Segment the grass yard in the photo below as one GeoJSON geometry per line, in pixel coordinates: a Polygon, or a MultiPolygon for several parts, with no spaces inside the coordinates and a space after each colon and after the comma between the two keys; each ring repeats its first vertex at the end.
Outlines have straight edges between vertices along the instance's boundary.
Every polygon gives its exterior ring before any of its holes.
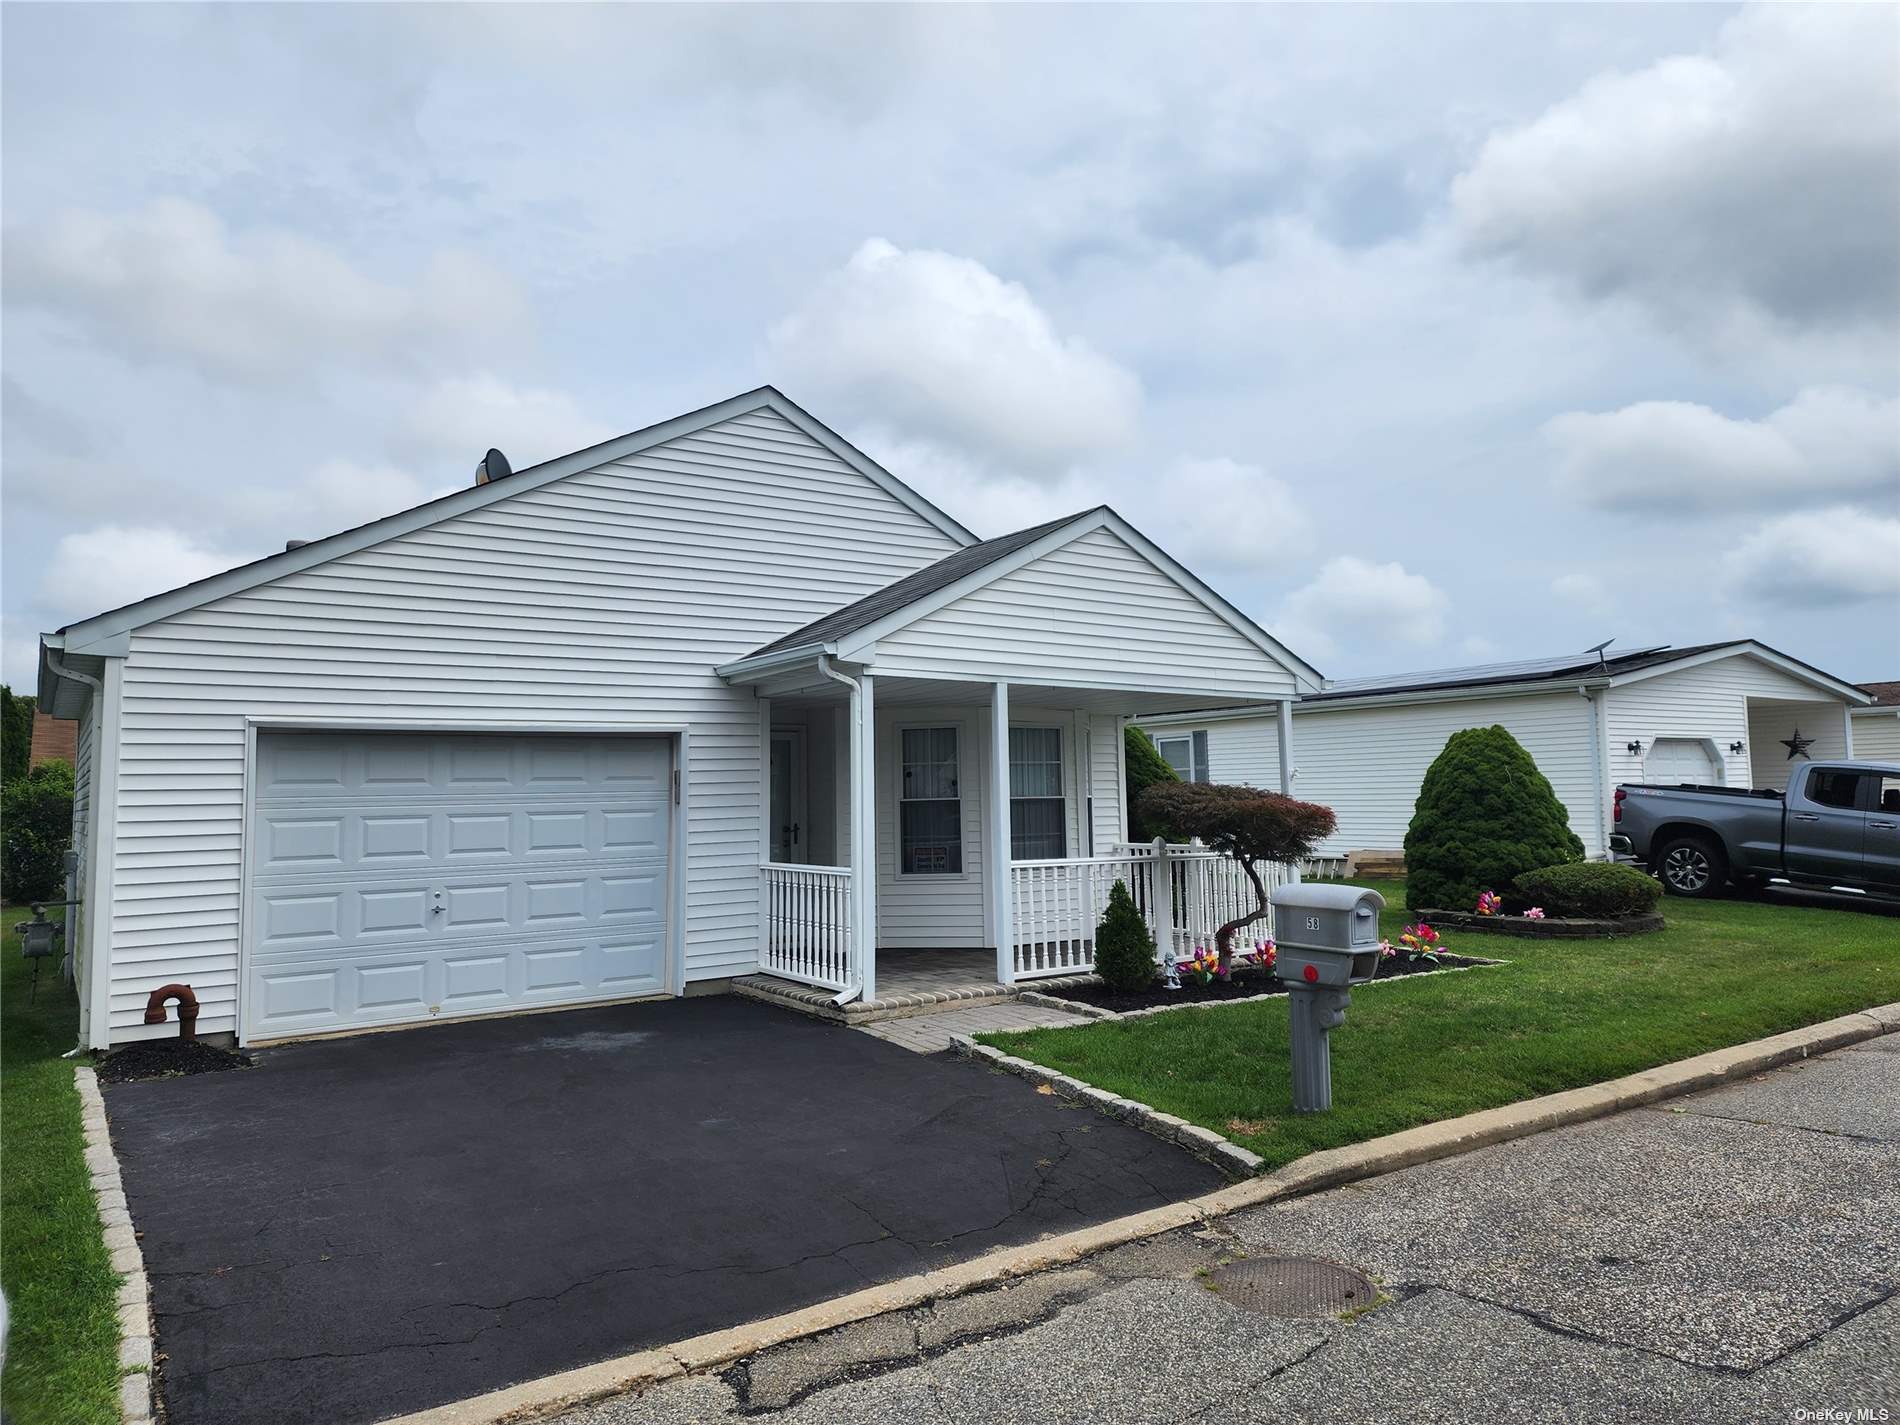
{"type": "MultiPolygon", "coordinates": [[[[987,1043],[1207,1127],[1263,1156],[1271,1169],[1315,1151],[1615,1077],[1900,999],[1900,918],[1877,909],[1834,909],[1774,900],[1669,900],[1662,905],[1669,927],[1657,934],[1614,940],[1542,941],[1447,931],[1450,951],[1512,961],[1507,965],[1371,986],[1355,991],[1344,1026],[1332,1032],[1334,1103],[1330,1113],[1295,1117],[1290,1110],[1288,1007],[1285,998],[1078,1027],[979,1036],[987,1043]]],[[[1402,881],[1366,880],[1388,899],[1382,930],[1394,939],[1405,922],[1402,881]]]]}
{"type": "Polygon", "coordinates": [[[119,1420],[116,1293],[119,1279],[110,1267],[83,1158],[83,1140],[72,1063],[58,1057],[77,1042],[77,1004],[52,964],[42,964],[36,999],[29,1004],[30,966],[11,927],[28,912],[10,909],[1,914],[0,978],[0,1277],[12,1312],[6,1366],[0,1382],[0,1404],[10,1425],[114,1425],[119,1420]]]}

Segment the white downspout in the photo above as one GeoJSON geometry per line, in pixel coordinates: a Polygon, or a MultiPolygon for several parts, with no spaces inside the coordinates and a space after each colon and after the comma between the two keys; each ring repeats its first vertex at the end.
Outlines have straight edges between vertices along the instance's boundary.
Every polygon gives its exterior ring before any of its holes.
{"type": "MultiPolygon", "coordinates": [[[[86,886],[92,879],[81,866],[67,880],[64,932],[66,951],[80,964],[77,943],[77,908],[70,902],[84,898],[86,886]]],[[[44,651],[48,667],[58,676],[78,682],[91,688],[102,720],[104,709],[104,687],[99,679],[65,664],[56,650],[48,646],[44,651]]],[[[90,1036],[92,973],[96,965],[89,946],[83,960],[86,976],[78,988],[82,1008],[81,1045],[72,1052],[76,1054],[83,1051],[90,1036]]],[[[98,735],[95,731],[94,745],[95,771],[89,784],[88,818],[96,824],[99,806],[96,767],[100,749],[98,735]]],[[[98,838],[90,825],[84,831],[89,858],[98,838]]]]}
{"type": "Polygon", "coordinates": [[[864,726],[869,700],[867,686],[858,678],[839,672],[833,667],[828,654],[819,653],[816,668],[824,678],[845,685],[850,691],[850,809],[852,880],[850,900],[856,983],[832,998],[839,1006],[861,997],[870,998],[875,986],[875,898],[871,877],[875,875],[876,858],[870,789],[866,785],[873,773],[864,752],[868,729],[864,726]]]}
{"type": "Polygon", "coordinates": [[[1607,841],[1611,831],[1608,808],[1607,729],[1607,707],[1604,697],[1607,688],[1593,691],[1580,683],[1577,690],[1590,708],[1595,792],[1597,834],[1600,842],[1600,856],[1607,861],[1614,858],[1607,841]]]}

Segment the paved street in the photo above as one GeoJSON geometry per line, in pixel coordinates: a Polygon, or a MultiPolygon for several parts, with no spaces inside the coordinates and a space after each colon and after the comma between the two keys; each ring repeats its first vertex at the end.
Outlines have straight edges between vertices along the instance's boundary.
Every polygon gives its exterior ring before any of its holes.
{"type": "Polygon", "coordinates": [[[875,1320],[761,1355],[718,1377],[694,1378],[562,1416],[562,1425],[674,1425],[772,1413],[790,1425],[841,1425],[892,1420],[1095,1425],[1302,1420],[1580,1420],[1797,1421],[1797,1411],[1900,1410],[1900,1035],[1885,1037],[1734,1086],[1495,1147],[1229,1219],[1218,1230],[1179,1233],[1001,1289],[875,1320]],[[1276,1319],[1241,1310],[1208,1289],[1199,1272],[1240,1254],[1315,1254],[1371,1273],[1390,1300],[1353,1321],[1276,1319]]]}

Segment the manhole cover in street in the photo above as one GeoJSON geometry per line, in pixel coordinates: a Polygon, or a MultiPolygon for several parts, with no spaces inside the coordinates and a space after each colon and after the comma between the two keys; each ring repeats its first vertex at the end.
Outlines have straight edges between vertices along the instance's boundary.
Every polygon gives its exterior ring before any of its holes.
{"type": "Polygon", "coordinates": [[[1327,1317],[1372,1306],[1378,1293],[1371,1281],[1359,1271],[1319,1259],[1296,1257],[1242,1259],[1211,1270],[1207,1283],[1225,1300],[1238,1307],[1282,1318],[1327,1317]]]}

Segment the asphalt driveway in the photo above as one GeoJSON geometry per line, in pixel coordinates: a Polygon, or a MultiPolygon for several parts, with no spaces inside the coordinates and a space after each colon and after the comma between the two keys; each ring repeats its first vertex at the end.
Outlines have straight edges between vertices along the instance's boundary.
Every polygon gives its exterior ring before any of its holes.
{"type": "Polygon", "coordinates": [[[727,996],[430,1027],[263,1051],[253,1070],[107,1087],[106,1106],[152,1288],[170,1425],[368,1422],[781,1311],[970,1255],[1202,1193],[1222,1181],[1214,1169],[1144,1133],[1037,1093],[1024,1081],[727,996]]]}

